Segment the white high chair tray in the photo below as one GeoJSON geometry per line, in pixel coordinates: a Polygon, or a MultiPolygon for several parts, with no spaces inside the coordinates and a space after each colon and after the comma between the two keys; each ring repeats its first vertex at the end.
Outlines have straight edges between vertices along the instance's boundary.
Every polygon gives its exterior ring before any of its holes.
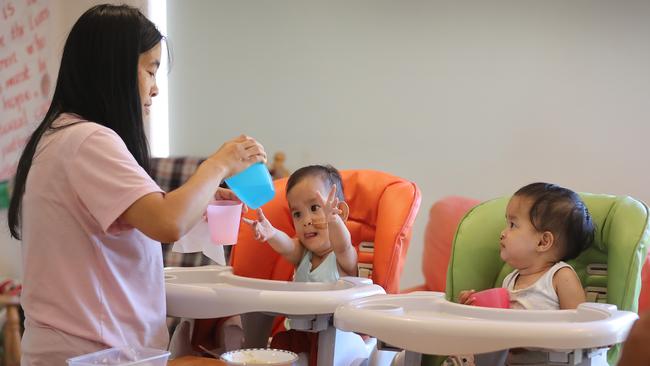
{"type": "Polygon", "coordinates": [[[590,348],[612,345],[624,341],[638,315],[632,312],[616,310],[616,306],[607,304],[583,303],[575,310],[542,311],[486,308],[463,305],[447,301],[441,292],[416,292],[403,295],[381,295],[353,301],[338,308],[334,315],[334,326],[339,329],[367,334],[394,346],[418,353],[443,355],[483,353],[517,347],[538,348],[556,350],[568,350],[590,348]]]}
{"type": "Polygon", "coordinates": [[[165,268],[165,281],[168,315],[197,319],[229,316],[251,312],[266,312],[290,315],[308,315],[333,314],[337,306],[359,298],[386,293],[384,289],[368,279],[353,277],[344,277],[334,283],[307,283],[258,279],[237,276],[232,273],[232,267],[214,266],[165,268]]]}

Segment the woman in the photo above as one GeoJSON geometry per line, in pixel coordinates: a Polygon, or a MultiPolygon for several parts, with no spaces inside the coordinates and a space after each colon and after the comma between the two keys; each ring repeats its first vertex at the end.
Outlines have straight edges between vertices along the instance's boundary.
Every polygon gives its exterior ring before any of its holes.
{"type": "Polygon", "coordinates": [[[618,366],[633,366],[650,365],[650,350],[648,346],[650,342],[650,311],[644,311],[631,329],[627,338],[623,345],[622,354],[618,366]]]}
{"type": "Polygon", "coordinates": [[[8,216],[11,235],[21,240],[24,274],[22,301],[26,319],[22,343],[23,365],[64,365],[67,358],[111,347],[126,345],[165,349],[169,340],[165,322],[165,305],[162,256],[159,242],[175,242],[199,221],[209,201],[215,198],[235,199],[231,192],[217,188],[223,179],[239,172],[254,163],[266,161],[266,154],[262,146],[252,138],[241,136],[226,143],[203,163],[185,185],[165,194],[148,175],[149,155],[143,124],[143,114],[148,114],[152,99],[158,92],[155,77],[160,61],[162,36],[155,26],[136,9],[128,6],[98,5],[85,12],[74,25],[66,42],[52,103],[44,119],[29,140],[19,162],[8,216]]]}

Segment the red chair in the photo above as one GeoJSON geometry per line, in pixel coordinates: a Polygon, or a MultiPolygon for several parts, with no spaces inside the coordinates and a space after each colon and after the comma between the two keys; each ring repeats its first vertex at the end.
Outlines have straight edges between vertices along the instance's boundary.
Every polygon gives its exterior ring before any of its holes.
{"type": "Polygon", "coordinates": [[[642,269],[642,286],[640,292],[638,308],[638,313],[640,314],[647,310],[650,311],[650,256],[648,256],[644,265],[642,269]]]}
{"type": "Polygon", "coordinates": [[[426,227],[424,239],[424,246],[422,258],[422,270],[425,280],[424,284],[408,289],[402,290],[402,292],[425,291],[432,291],[445,292],[447,271],[451,250],[452,243],[459,223],[464,216],[471,208],[480,203],[480,201],[475,199],[458,196],[449,196],[436,201],[429,210],[429,219],[426,227]]]}

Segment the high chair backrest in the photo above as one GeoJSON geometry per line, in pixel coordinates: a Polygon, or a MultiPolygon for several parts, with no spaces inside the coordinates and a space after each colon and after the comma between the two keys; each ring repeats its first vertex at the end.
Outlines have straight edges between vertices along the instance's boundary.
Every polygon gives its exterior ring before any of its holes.
{"type": "Polygon", "coordinates": [[[473,207],[480,203],[480,201],[472,198],[457,196],[449,196],[442,198],[434,203],[430,209],[429,214],[429,220],[426,226],[424,240],[424,247],[422,259],[422,270],[425,280],[427,291],[445,291],[446,285],[447,268],[451,253],[451,249],[456,230],[460,222],[466,213],[473,207]]]}
{"type": "MultiPolygon", "coordinates": [[[[346,203],[350,206],[350,214],[346,224],[351,233],[352,241],[359,255],[359,275],[371,277],[373,282],[383,287],[387,293],[397,293],[399,289],[399,281],[411,237],[413,224],[421,202],[420,190],[415,183],[383,172],[371,170],[345,170],[341,172],[346,203]]],[[[237,244],[232,247],[231,262],[235,274],[248,277],[281,280],[292,280],[294,267],[280,256],[266,243],[260,243],[254,239],[251,228],[242,223],[237,244]]],[[[262,207],[265,216],[275,227],[291,236],[296,235],[286,199],[285,190],[288,178],[274,180],[276,197],[262,207]]],[[[254,218],[256,213],[250,210],[245,217],[254,218]]]]}
{"type": "MultiPolygon", "coordinates": [[[[596,233],[593,245],[585,250],[575,259],[567,262],[576,270],[587,293],[588,301],[604,302],[616,305],[620,310],[637,311],[638,301],[641,285],[641,271],[644,264],[650,239],[649,218],[648,208],[645,204],[630,197],[583,193],[579,194],[588,208],[596,227],[596,233]]],[[[446,294],[449,299],[457,300],[460,290],[474,289],[479,290],[495,287],[501,287],[503,278],[513,270],[500,259],[499,235],[505,226],[505,210],[510,197],[504,197],[482,203],[468,212],[459,225],[455,237],[448,269],[446,294]]],[[[618,347],[614,347],[608,354],[610,365],[617,359],[618,347]]]]}

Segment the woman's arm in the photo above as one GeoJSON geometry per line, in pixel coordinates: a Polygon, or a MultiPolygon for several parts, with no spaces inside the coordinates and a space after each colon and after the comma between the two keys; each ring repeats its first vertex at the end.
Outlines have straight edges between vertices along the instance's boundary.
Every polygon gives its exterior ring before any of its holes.
{"type": "Polygon", "coordinates": [[[243,170],[252,164],[266,161],[266,155],[261,144],[248,136],[241,136],[226,143],[215,153],[200,165],[195,173],[187,182],[177,189],[166,194],[158,193],[147,194],[134,202],[120,217],[123,221],[136,228],[152,239],[167,243],[177,241],[195,225],[202,217],[208,204],[212,200],[222,180],[243,170]]]}
{"type": "Polygon", "coordinates": [[[573,269],[568,267],[563,267],[554,274],[553,281],[554,286],[558,295],[560,309],[575,309],[581,303],[586,301],[584,290],[580,281],[573,269]]]}

